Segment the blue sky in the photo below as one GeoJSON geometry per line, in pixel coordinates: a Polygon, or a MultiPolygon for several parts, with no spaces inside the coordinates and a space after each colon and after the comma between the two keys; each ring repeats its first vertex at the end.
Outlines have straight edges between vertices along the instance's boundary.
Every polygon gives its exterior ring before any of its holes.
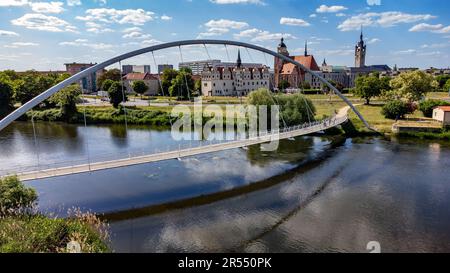
{"type": "MultiPolygon", "coordinates": [[[[352,66],[354,61],[353,52],[355,43],[359,38],[359,29],[362,24],[368,46],[367,64],[396,64],[401,67],[450,67],[450,6],[447,0],[247,0],[137,0],[130,1],[116,0],[55,0],[51,1],[37,0],[0,0],[0,69],[24,70],[29,69],[62,69],[65,62],[100,62],[108,58],[131,50],[161,42],[196,38],[229,39],[254,43],[275,50],[281,36],[285,36],[289,51],[293,54],[302,54],[305,40],[309,42],[309,53],[314,55],[320,64],[325,57],[329,64],[352,66]]],[[[156,53],[157,63],[170,63],[177,64],[181,59],[177,48],[156,53]]],[[[207,54],[202,47],[183,47],[183,60],[208,59],[207,54]]],[[[211,58],[229,59],[223,47],[210,46],[208,50],[211,58]]],[[[256,51],[243,54],[244,63],[252,61],[266,63],[264,56],[256,51]]],[[[135,64],[154,64],[149,54],[125,62],[135,64]]],[[[236,59],[236,49],[228,48],[232,60],[236,59]]],[[[268,57],[267,64],[273,67],[273,61],[268,57]]]]}

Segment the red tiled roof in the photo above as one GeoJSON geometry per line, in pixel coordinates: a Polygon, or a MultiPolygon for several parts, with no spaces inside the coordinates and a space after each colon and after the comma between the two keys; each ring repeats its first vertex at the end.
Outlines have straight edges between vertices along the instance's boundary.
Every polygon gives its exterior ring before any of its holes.
{"type": "Polygon", "coordinates": [[[442,110],[445,112],[450,112],[450,106],[440,106],[436,108],[442,110]]]}
{"type": "Polygon", "coordinates": [[[304,56],[300,55],[302,56],[294,56],[293,59],[298,62],[305,66],[305,67],[310,69],[314,71],[319,71],[320,69],[317,64],[313,56],[312,55],[304,56]]]}

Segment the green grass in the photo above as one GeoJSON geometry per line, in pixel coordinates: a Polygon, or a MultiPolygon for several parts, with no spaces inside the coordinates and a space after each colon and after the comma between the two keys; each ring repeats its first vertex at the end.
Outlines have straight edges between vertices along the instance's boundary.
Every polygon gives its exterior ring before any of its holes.
{"type": "Polygon", "coordinates": [[[63,219],[55,219],[40,215],[31,215],[7,216],[0,219],[0,253],[62,253],[67,252],[67,242],[75,241],[79,243],[83,252],[88,253],[100,253],[109,252],[108,246],[105,242],[107,237],[106,231],[99,229],[99,222],[92,216],[83,218],[63,219]]]}

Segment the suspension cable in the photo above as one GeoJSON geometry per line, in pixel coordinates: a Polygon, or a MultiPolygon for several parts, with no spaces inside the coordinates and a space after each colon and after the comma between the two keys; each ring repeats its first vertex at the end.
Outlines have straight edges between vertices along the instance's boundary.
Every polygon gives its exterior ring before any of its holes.
{"type": "Polygon", "coordinates": [[[228,63],[229,62],[231,62],[231,59],[229,54],[227,45],[225,44],[224,44],[227,56],[228,63]]]}
{"type": "Polygon", "coordinates": [[[124,86],[123,77],[122,72],[123,74],[122,68],[121,61],[119,61],[120,70],[121,82],[121,86],[123,102],[124,114],[125,120],[126,136],[128,133],[128,128],[127,113],[127,109],[125,103],[126,103],[125,98],[124,86]]]}
{"type": "MultiPolygon", "coordinates": [[[[187,81],[187,77],[186,73],[183,73],[186,87],[188,95],[189,102],[190,101],[191,101],[189,86],[187,81]]],[[[183,56],[181,48],[181,46],[179,46],[179,50],[180,54],[181,63],[184,63],[183,56]]]]}
{"type": "MultiPolygon", "coordinates": [[[[158,79],[159,85],[161,89],[161,91],[164,97],[165,95],[166,97],[164,90],[161,79],[161,75],[159,69],[158,70],[158,79]]],[[[156,60],[155,58],[153,50],[152,52],[151,50],[153,62],[155,66],[156,69],[157,66],[156,60]]],[[[171,125],[172,126],[173,126],[171,117],[169,117],[169,121],[171,125]]],[[[169,97],[169,107],[170,105],[170,95],[169,97]]]]}
{"type": "Polygon", "coordinates": [[[83,97],[83,111],[84,123],[84,127],[86,139],[86,151],[88,163],[88,168],[90,172],[91,170],[91,162],[89,146],[89,141],[87,125],[86,110],[86,102],[83,97]]]}
{"type": "Polygon", "coordinates": [[[33,131],[34,141],[35,147],[37,158],[37,164],[38,172],[40,169],[40,157],[39,153],[40,153],[39,149],[39,145],[38,144],[36,130],[34,120],[35,114],[33,114],[31,119],[32,123],[33,131]]]}

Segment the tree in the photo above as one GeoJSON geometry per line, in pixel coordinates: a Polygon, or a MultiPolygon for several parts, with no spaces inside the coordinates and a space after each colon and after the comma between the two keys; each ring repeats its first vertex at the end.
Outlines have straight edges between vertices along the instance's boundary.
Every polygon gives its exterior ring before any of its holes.
{"type": "Polygon", "coordinates": [[[79,99],[82,92],[81,88],[78,84],[74,84],[64,88],[49,98],[49,101],[60,107],[62,116],[66,121],[70,121],[77,113],[77,109],[76,104],[79,99]]]}
{"type": "Polygon", "coordinates": [[[146,92],[147,92],[149,88],[144,81],[141,80],[133,82],[132,87],[134,92],[141,95],[141,99],[142,99],[142,95],[146,92]]]}
{"type": "Polygon", "coordinates": [[[448,80],[447,81],[443,88],[445,92],[450,92],[450,79],[448,80]]]}
{"type": "Polygon", "coordinates": [[[314,121],[315,119],[316,109],[314,105],[311,100],[307,98],[301,93],[297,93],[293,95],[280,95],[276,96],[276,100],[280,107],[280,114],[282,119],[286,124],[288,126],[292,126],[307,122],[314,121]]]}
{"type": "Polygon", "coordinates": [[[161,94],[164,95],[169,95],[169,89],[172,85],[172,80],[173,80],[177,77],[179,72],[177,70],[171,69],[166,69],[161,76],[161,80],[162,90],[160,90],[161,94]]]}
{"type": "Polygon", "coordinates": [[[111,80],[112,79],[108,79],[104,81],[101,87],[101,90],[104,91],[108,91],[111,86],[112,86],[115,81],[111,80]]]}
{"type": "Polygon", "coordinates": [[[385,118],[392,119],[400,119],[404,117],[407,114],[411,112],[407,103],[401,100],[392,100],[383,106],[382,110],[382,114],[383,114],[385,118]]]}
{"type": "Polygon", "coordinates": [[[434,91],[438,86],[438,84],[432,76],[422,71],[415,71],[403,73],[391,80],[390,85],[392,89],[391,91],[386,93],[387,97],[390,99],[403,99],[412,102],[422,100],[426,93],[434,91]]]}
{"type": "Polygon", "coordinates": [[[449,102],[438,100],[428,100],[421,102],[419,105],[419,110],[423,113],[425,117],[432,118],[434,109],[435,108],[439,106],[449,106],[450,104],[449,102]]]}
{"type": "Polygon", "coordinates": [[[172,83],[169,89],[169,92],[170,96],[177,96],[182,99],[186,99],[190,97],[192,94],[193,89],[195,84],[191,74],[189,74],[189,71],[183,70],[178,73],[178,75],[172,81],[172,83]]]}
{"type": "Polygon", "coordinates": [[[445,88],[446,83],[450,80],[450,75],[440,75],[436,77],[436,82],[437,80],[440,89],[443,89],[443,91],[447,91],[450,90],[445,88]]]}
{"type": "Polygon", "coordinates": [[[106,80],[110,80],[120,82],[122,78],[121,71],[118,69],[111,69],[109,70],[108,70],[98,77],[97,86],[101,87],[103,90],[104,91],[108,91],[108,89],[103,89],[103,85],[106,80]]]}
{"type": "Polygon", "coordinates": [[[365,104],[368,105],[370,104],[370,100],[374,97],[379,96],[382,94],[383,88],[386,88],[385,84],[385,80],[380,79],[377,75],[372,75],[368,76],[362,76],[358,77],[355,81],[355,88],[353,89],[353,93],[357,96],[366,100],[365,104]]]}
{"type": "Polygon", "coordinates": [[[21,181],[15,176],[10,177],[0,178],[0,216],[4,216],[9,214],[13,214],[17,212],[17,210],[23,210],[30,209],[33,205],[37,199],[37,195],[35,190],[31,188],[25,187],[21,181]]]}
{"type": "Polygon", "coordinates": [[[2,80],[0,80],[0,118],[2,118],[8,114],[14,109],[13,104],[13,89],[11,85],[11,84],[6,81],[2,80]]]}
{"type": "Polygon", "coordinates": [[[198,80],[195,80],[194,88],[194,92],[198,95],[201,95],[202,93],[202,83],[201,79],[196,79],[198,80]]]}
{"type": "Polygon", "coordinates": [[[124,92],[125,88],[122,84],[118,82],[114,82],[108,90],[109,98],[110,98],[110,102],[113,106],[114,108],[118,108],[120,104],[120,103],[125,102],[128,100],[126,92],[125,91],[124,92]]]}
{"type": "Polygon", "coordinates": [[[286,80],[281,80],[278,85],[278,89],[280,90],[284,90],[290,87],[290,83],[286,80]]]}

